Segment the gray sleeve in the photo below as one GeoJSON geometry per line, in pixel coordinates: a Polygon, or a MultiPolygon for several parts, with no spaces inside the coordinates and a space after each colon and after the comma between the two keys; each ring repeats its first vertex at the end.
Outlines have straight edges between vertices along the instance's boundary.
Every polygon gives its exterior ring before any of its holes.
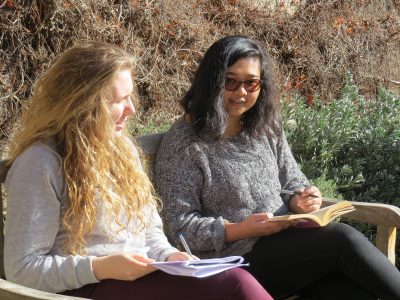
{"type": "MultiPolygon", "coordinates": [[[[158,261],[166,261],[169,256],[173,253],[180,251],[170,245],[163,231],[163,226],[162,221],[155,207],[150,207],[146,209],[147,217],[151,222],[149,226],[146,231],[145,237],[146,241],[146,247],[149,249],[147,253],[149,257],[158,261]]],[[[129,143],[132,145],[132,149],[135,155],[138,159],[137,164],[138,162],[139,167],[143,170],[142,164],[139,158],[138,152],[135,146],[129,139],[129,143]]]]}
{"type": "MultiPolygon", "coordinates": [[[[282,130],[282,134],[279,139],[276,146],[276,150],[277,160],[279,171],[279,178],[281,185],[282,189],[292,190],[296,190],[310,185],[305,175],[301,171],[299,166],[295,160],[289,146],[284,132],[282,130]]],[[[289,208],[289,201],[291,197],[290,195],[283,195],[283,200],[289,208]]]]}
{"type": "Polygon", "coordinates": [[[154,208],[153,210],[152,217],[152,221],[151,225],[146,232],[146,247],[149,247],[148,256],[158,261],[165,261],[172,253],[180,251],[179,250],[171,246],[166,237],[163,231],[161,218],[154,208]]]}
{"type": "Polygon", "coordinates": [[[51,255],[51,251],[60,225],[60,199],[64,186],[60,162],[56,154],[44,145],[34,145],[29,148],[16,159],[12,166],[6,179],[7,205],[7,218],[5,228],[5,244],[4,253],[5,271],[7,280],[29,287],[50,292],[60,292],[71,289],[75,289],[87,284],[97,282],[92,269],[92,257],[51,255]]]}
{"type": "Polygon", "coordinates": [[[181,227],[189,247],[195,251],[219,251],[223,249],[225,242],[225,229],[223,217],[214,217],[202,215],[202,209],[201,202],[203,181],[206,171],[207,159],[195,144],[191,144],[187,139],[175,136],[167,137],[163,141],[157,154],[156,169],[156,188],[164,204],[161,214],[164,220],[166,230],[168,237],[175,246],[180,244],[178,233],[181,227]]]}

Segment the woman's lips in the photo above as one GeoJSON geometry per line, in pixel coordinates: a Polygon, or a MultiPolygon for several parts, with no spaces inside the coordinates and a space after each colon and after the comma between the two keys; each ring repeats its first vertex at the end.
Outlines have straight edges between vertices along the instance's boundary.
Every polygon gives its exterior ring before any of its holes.
{"type": "Polygon", "coordinates": [[[230,99],[230,103],[236,104],[240,104],[245,103],[245,100],[244,99],[240,99],[234,100],[236,99],[230,99]]]}

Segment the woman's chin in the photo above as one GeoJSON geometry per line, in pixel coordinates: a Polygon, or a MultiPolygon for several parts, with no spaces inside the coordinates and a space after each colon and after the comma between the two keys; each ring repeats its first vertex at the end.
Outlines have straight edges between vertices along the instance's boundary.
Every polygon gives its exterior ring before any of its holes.
{"type": "Polygon", "coordinates": [[[124,129],[123,127],[116,126],[115,131],[115,137],[121,137],[123,135],[124,129]]]}

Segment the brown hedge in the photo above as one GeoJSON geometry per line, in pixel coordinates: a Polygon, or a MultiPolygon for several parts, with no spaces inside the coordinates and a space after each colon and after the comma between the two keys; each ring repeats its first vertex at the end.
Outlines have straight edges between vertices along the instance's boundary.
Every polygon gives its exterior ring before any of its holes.
{"type": "Polygon", "coordinates": [[[21,106],[31,93],[35,80],[63,50],[80,41],[89,40],[102,40],[117,44],[135,53],[138,59],[138,83],[142,106],[138,122],[144,124],[150,119],[159,123],[164,118],[171,118],[179,113],[178,100],[189,85],[192,73],[205,51],[213,41],[225,35],[236,34],[247,35],[263,41],[269,50],[275,62],[277,83],[281,91],[286,93],[299,92],[311,101],[316,94],[326,101],[330,101],[339,95],[343,85],[344,73],[350,70],[365,96],[373,98],[380,86],[399,91],[400,73],[400,0],[360,0],[292,1],[298,10],[289,14],[282,3],[276,10],[267,9],[261,1],[237,0],[166,0],[162,1],[140,0],[123,1],[91,0],[0,0],[0,151],[2,151],[19,115],[21,106]]]}

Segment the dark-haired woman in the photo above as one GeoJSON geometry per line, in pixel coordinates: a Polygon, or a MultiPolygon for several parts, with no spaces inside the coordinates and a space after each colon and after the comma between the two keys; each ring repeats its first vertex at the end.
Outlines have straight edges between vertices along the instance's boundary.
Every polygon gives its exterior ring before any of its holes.
{"type": "Polygon", "coordinates": [[[169,238],[178,244],[178,230],[184,234],[190,247],[197,256],[204,258],[242,254],[250,264],[249,270],[274,297],[279,298],[296,293],[300,293],[312,299],[400,299],[400,273],[366,238],[353,228],[344,224],[335,223],[322,228],[298,228],[289,222],[278,222],[266,221],[274,214],[311,212],[321,207],[322,198],[318,189],[310,185],[293,158],[282,128],[269,59],[261,43],[244,37],[231,36],[220,39],[209,48],[197,70],[192,84],[181,103],[186,113],[176,122],[165,136],[159,150],[156,166],[156,183],[158,192],[164,203],[163,216],[169,238]],[[302,192],[292,197],[280,194],[281,189],[296,190],[302,192]]]}

